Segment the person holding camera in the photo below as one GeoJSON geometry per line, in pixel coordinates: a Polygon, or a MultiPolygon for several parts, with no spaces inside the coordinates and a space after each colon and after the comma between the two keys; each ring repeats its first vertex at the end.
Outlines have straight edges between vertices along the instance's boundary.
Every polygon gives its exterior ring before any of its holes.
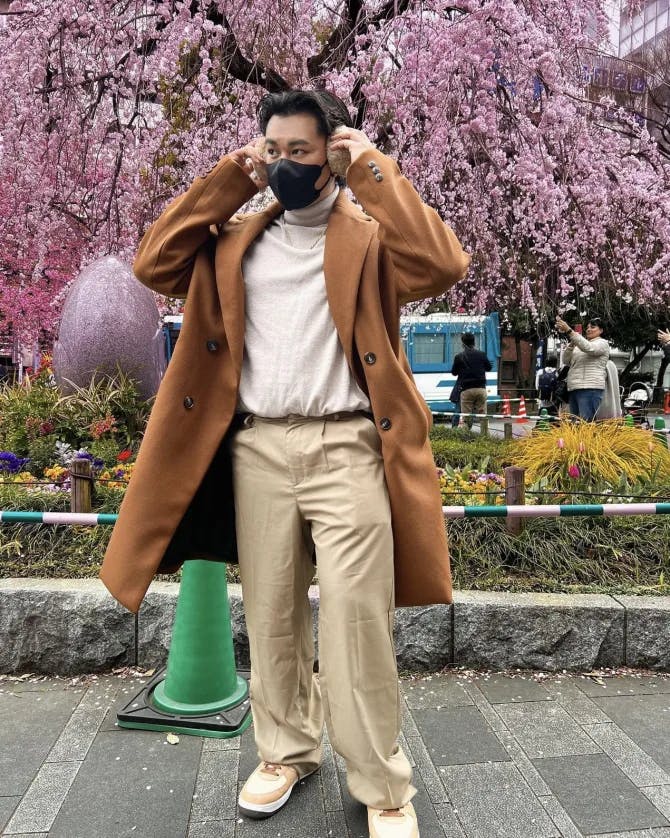
{"type": "Polygon", "coordinates": [[[594,420],[603,399],[607,382],[607,368],[610,352],[609,342],[602,337],[604,330],[602,320],[596,317],[590,319],[586,326],[586,337],[573,330],[566,321],[557,316],[556,328],[569,339],[569,345],[563,350],[562,362],[568,365],[567,382],[570,413],[587,421],[594,420]]]}
{"type": "Polygon", "coordinates": [[[239,559],[251,658],[250,696],[259,763],[238,795],[241,814],[254,818],[268,817],[286,805],[297,782],[320,768],[324,719],[333,748],[345,761],[349,791],[367,810],[371,838],[418,838],[411,765],[399,745],[400,703],[392,629],[394,606],[450,602],[451,586],[441,498],[428,436],[432,417],[414,382],[399,339],[399,308],[405,303],[439,295],[464,276],[470,261],[453,232],[421,198],[390,157],[377,150],[364,132],[353,128],[346,103],[325,91],[292,91],[266,95],[256,110],[262,137],[224,156],[213,169],[172,202],[144,236],[133,268],[140,281],[162,294],[187,297],[181,335],[158,395],[102,569],[102,580],[122,603],[136,611],[155,572],[175,569],[187,558],[239,559]],[[320,588],[318,672],[315,666],[309,589],[316,561],[320,588]],[[237,210],[268,184],[277,200],[260,212],[239,215],[237,210]],[[339,183],[334,173],[338,157],[348,157],[339,183]],[[340,186],[346,182],[361,205],[353,204],[340,186]],[[204,522],[193,534],[185,527],[190,519],[204,522]]]}

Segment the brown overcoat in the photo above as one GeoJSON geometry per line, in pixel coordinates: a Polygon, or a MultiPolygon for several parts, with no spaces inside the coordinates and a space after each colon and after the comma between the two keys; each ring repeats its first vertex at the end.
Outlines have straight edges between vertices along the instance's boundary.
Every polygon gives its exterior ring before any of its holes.
{"type": "MultiPolygon", "coordinates": [[[[176,569],[186,558],[213,557],[234,559],[234,541],[231,532],[232,493],[225,437],[236,408],[244,346],[245,296],[241,266],[245,251],[283,207],[276,202],[263,211],[247,215],[234,215],[257,191],[250,177],[232,160],[225,156],[204,178],[197,178],[186,193],[174,200],[143,237],[133,269],[141,282],[161,294],[186,297],[182,331],[157,397],[100,574],[111,593],[131,611],[137,611],[157,570],[176,569]]],[[[416,387],[399,339],[399,307],[406,302],[439,295],[464,276],[470,261],[451,229],[423,202],[393,160],[373,148],[350,165],[346,180],[365,213],[340,191],[330,215],[325,239],[324,270],[328,301],[341,344],[359,385],[368,393],[381,441],[393,520],[397,606],[451,602],[449,558],[438,484],[428,436],[432,416],[416,387]]]]}

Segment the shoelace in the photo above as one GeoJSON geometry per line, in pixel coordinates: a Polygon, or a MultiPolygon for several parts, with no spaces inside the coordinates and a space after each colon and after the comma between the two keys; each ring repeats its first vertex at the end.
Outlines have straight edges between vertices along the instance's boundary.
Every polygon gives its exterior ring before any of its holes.
{"type": "Polygon", "coordinates": [[[273,776],[278,776],[281,770],[282,766],[278,764],[268,763],[270,762],[264,762],[261,771],[267,773],[271,773],[275,775],[273,776]]]}

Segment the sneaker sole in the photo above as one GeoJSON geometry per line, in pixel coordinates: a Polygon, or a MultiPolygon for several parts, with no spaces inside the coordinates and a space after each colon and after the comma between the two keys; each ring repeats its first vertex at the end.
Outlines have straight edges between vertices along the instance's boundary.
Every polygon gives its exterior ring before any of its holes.
{"type": "Polygon", "coordinates": [[[257,820],[267,818],[279,811],[288,801],[295,786],[299,782],[312,775],[317,769],[301,777],[297,778],[294,782],[278,800],[265,804],[250,804],[242,802],[241,795],[238,799],[238,809],[241,814],[248,818],[257,820]]]}

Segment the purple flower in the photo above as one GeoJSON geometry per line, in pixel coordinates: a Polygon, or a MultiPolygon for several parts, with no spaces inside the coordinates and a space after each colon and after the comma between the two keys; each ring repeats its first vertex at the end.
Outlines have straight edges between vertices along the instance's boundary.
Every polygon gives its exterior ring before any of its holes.
{"type": "Polygon", "coordinates": [[[29,460],[29,458],[21,458],[11,452],[4,451],[0,453],[0,472],[15,474],[21,471],[23,467],[29,460]]]}
{"type": "Polygon", "coordinates": [[[568,470],[568,474],[571,478],[576,479],[580,477],[581,473],[578,465],[573,464],[569,466],[568,470]]]}

